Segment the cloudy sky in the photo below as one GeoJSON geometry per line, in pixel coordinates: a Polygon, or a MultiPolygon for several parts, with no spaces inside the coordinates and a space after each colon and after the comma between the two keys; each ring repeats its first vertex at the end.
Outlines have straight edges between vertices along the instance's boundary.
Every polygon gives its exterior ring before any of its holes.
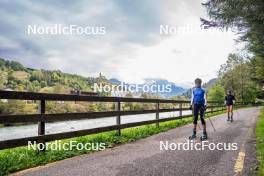
{"type": "Polygon", "coordinates": [[[80,0],[76,1],[68,0],[26,0],[22,1],[18,0],[11,1],[7,0],[0,0],[0,57],[19,61],[26,66],[41,69],[58,69],[64,72],[80,74],[84,76],[97,76],[100,72],[108,78],[116,78],[128,82],[139,82],[146,78],[164,78],[182,85],[189,85],[196,77],[200,77],[206,81],[215,77],[218,67],[226,61],[228,53],[236,51],[233,33],[215,30],[207,31],[201,29],[199,18],[206,17],[206,11],[201,5],[202,1],[194,0],[125,0],[80,0]],[[75,35],[27,34],[28,25],[49,26],[60,24],[64,26],[75,25],[82,26],[105,27],[105,35],[75,35]],[[160,34],[160,25],[167,26],[177,29],[177,33],[165,34],[160,34]]]}

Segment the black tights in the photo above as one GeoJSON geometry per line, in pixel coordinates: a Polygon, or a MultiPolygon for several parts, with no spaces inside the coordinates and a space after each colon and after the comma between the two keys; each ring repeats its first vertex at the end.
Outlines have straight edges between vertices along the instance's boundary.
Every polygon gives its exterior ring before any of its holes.
{"type": "Polygon", "coordinates": [[[204,105],[202,104],[194,104],[193,108],[194,112],[193,110],[194,115],[193,124],[197,124],[199,114],[200,112],[200,119],[202,124],[205,125],[204,115],[205,111],[204,105]]]}

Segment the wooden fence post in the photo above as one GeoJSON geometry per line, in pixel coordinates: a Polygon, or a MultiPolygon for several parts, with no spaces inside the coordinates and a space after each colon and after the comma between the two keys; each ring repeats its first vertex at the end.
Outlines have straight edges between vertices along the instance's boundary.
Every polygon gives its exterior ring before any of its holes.
{"type": "MultiPolygon", "coordinates": [[[[159,120],[159,102],[157,102],[156,105],[156,120],[159,120]]],[[[156,126],[159,127],[159,122],[158,123],[157,121],[156,126]]]]}
{"type": "MultiPolygon", "coordinates": [[[[38,134],[39,136],[44,135],[45,135],[45,122],[41,121],[39,121],[38,124],[38,134]]],[[[45,100],[40,100],[39,103],[39,107],[38,105],[39,112],[40,114],[44,114],[45,112],[45,100]]],[[[39,152],[41,152],[45,151],[46,148],[45,141],[38,141],[39,143],[39,145],[43,145],[43,149],[39,150],[39,152]]]]}
{"type": "Polygon", "coordinates": [[[182,117],[182,102],[180,102],[179,107],[180,111],[179,112],[179,116],[182,117]]]}
{"type": "MultiPolygon", "coordinates": [[[[119,100],[116,102],[115,109],[116,111],[120,112],[121,108],[121,103],[119,100]]],[[[116,124],[119,125],[121,124],[121,119],[120,115],[117,115],[116,120],[116,124]]],[[[121,134],[121,129],[119,129],[117,130],[119,137],[121,134]]]]}

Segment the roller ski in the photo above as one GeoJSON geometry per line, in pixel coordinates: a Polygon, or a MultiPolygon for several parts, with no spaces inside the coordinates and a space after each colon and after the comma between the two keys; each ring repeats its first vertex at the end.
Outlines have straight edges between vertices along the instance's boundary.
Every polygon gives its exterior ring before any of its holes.
{"type": "Polygon", "coordinates": [[[228,116],[227,121],[233,122],[233,116],[229,117],[228,116]]]}
{"type": "Polygon", "coordinates": [[[189,135],[189,140],[197,139],[196,138],[196,131],[194,130],[192,135],[190,137],[189,135]]]}
{"type": "Polygon", "coordinates": [[[231,122],[233,122],[233,116],[231,116],[230,121],[231,122]]]}
{"type": "Polygon", "coordinates": [[[204,141],[208,139],[207,133],[205,132],[203,132],[203,134],[200,138],[201,141],[204,141]]]}

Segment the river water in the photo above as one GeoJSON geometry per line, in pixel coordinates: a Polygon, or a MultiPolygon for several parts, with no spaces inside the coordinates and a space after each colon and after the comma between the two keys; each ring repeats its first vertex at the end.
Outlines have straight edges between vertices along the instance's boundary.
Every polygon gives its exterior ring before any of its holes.
{"type": "MultiPolygon", "coordinates": [[[[46,123],[46,125],[45,130],[46,134],[51,134],[63,132],[80,130],[85,129],[89,129],[99,127],[107,126],[116,124],[116,117],[109,117],[105,118],[95,119],[84,120],[66,121],[58,122],[46,123]]],[[[0,128],[0,141],[11,139],[15,139],[25,137],[36,136],[37,134],[38,128],[37,124],[32,124],[28,125],[12,126],[4,127],[0,128]]],[[[122,124],[142,121],[151,120],[155,119],[155,115],[154,113],[152,114],[133,115],[125,116],[121,116],[121,122],[122,124]]],[[[167,112],[165,113],[160,113],[160,118],[167,118],[172,117],[179,116],[179,112],[167,112]]],[[[191,111],[183,111],[183,115],[186,115],[191,114],[191,111]]]]}

